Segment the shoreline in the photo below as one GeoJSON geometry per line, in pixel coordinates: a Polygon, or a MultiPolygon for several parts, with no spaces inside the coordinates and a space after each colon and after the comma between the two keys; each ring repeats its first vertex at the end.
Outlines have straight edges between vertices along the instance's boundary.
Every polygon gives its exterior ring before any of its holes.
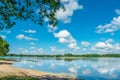
{"type": "Polygon", "coordinates": [[[11,65],[16,61],[4,60],[0,60],[0,78],[3,77],[14,75],[17,76],[26,76],[39,79],[42,80],[40,79],[44,79],[48,80],[46,79],[53,80],[51,79],[58,80],[79,80],[81,79],[76,79],[72,77],[59,74],[55,74],[41,71],[33,70],[30,69],[16,68],[11,65]]]}

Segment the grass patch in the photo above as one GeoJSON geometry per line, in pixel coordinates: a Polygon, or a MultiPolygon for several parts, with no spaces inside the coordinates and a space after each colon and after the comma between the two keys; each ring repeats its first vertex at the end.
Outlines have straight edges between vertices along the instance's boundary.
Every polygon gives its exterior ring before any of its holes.
{"type": "Polygon", "coordinates": [[[6,76],[1,78],[0,79],[1,80],[40,80],[38,79],[29,77],[19,76],[6,76]]]}

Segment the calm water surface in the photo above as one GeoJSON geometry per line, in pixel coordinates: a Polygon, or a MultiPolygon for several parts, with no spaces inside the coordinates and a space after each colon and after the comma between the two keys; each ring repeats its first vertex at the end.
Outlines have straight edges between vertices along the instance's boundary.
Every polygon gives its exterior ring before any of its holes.
{"type": "Polygon", "coordinates": [[[5,57],[11,59],[17,60],[20,62],[16,62],[12,65],[15,67],[29,69],[41,71],[47,72],[60,74],[65,75],[72,76],[77,78],[81,78],[87,80],[120,80],[120,58],[89,58],[85,59],[87,58],[77,59],[64,59],[48,58],[43,58],[27,57],[21,57],[23,58],[15,57],[5,57]]]}

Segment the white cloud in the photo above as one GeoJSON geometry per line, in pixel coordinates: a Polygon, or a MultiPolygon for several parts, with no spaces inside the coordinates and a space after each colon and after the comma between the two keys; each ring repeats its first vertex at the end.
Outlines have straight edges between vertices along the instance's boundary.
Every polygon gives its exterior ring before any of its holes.
{"type": "Polygon", "coordinates": [[[77,0],[61,0],[62,4],[63,3],[66,10],[65,10],[61,8],[57,11],[55,15],[57,19],[63,21],[64,23],[68,23],[71,22],[71,16],[73,15],[74,11],[79,9],[83,9],[83,6],[78,4],[77,0]]]}
{"type": "MultiPolygon", "coordinates": [[[[71,18],[74,12],[74,11],[83,9],[83,5],[79,5],[77,0],[61,0],[61,3],[64,5],[65,9],[61,8],[60,9],[56,11],[55,16],[57,19],[65,23],[70,23],[71,22],[71,18]]],[[[51,25],[46,26],[48,27],[48,32],[55,32],[58,28],[59,27],[54,27],[51,25]]],[[[46,22],[50,20],[47,18],[44,19],[46,22]]],[[[49,10],[48,11],[49,13],[49,10]]],[[[62,38],[62,40],[63,40],[63,39],[62,38]]]]}
{"type": "Polygon", "coordinates": [[[99,25],[97,28],[96,32],[99,33],[114,33],[112,32],[120,30],[120,16],[116,18],[115,16],[112,21],[110,23],[103,25],[99,25]]]}
{"type": "Polygon", "coordinates": [[[97,42],[95,45],[96,48],[101,48],[99,49],[107,48],[108,47],[106,43],[104,42],[97,42]]]}
{"type": "Polygon", "coordinates": [[[80,49],[79,48],[76,43],[75,41],[75,43],[71,43],[67,46],[71,49],[75,49],[74,50],[80,49]]]}
{"type": "Polygon", "coordinates": [[[36,33],[36,30],[32,30],[30,29],[23,32],[27,33],[36,33]]]}
{"type": "Polygon", "coordinates": [[[42,48],[36,48],[33,46],[31,47],[29,48],[31,49],[20,48],[18,48],[14,49],[17,50],[13,52],[15,53],[19,53],[22,54],[20,53],[25,54],[34,54],[32,55],[37,54],[41,54],[45,53],[44,49],[42,48]]]}
{"type": "Polygon", "coordinates": [[[109,39],[103,42],[98,42],[94,44],[91,48],[91,50],[96,52],[99,53],[119,53],[120,51],[120,43],[111,43],[114,41],[111,39],[109,39]]]}
{"type": "Polygon", "coordinates": [[[38,48],[40,49],[35,49],[35,53],[38,54],[44,54],[45,52],[43,48],[38,48]]]}
{"type": "Polygon", "coordinates": [[[52,52],[53,50],[53,52],[57,50],[55,46],[51,46],[50,48],[52,52]]]}
{"type": "Polygon", "coordinates": [[[34,54],[44,54],[45,52],[43,48],[37,48],[33,47],[33,49],[31,49],[29,53],[34,54]]]}
{"type": "Polygon", "coordinates": [[[54,35],[55,37],[64,38],[72,36],[70,34],[67,30],[63,30],[58,33],[55,33],[54,35]]]}
{"type": "Polygon", "coordinates": [[[113,39],[108,39],[104,42],[109,43],[110,43],[114,41],[113,39]]]}
{"type": "Polygon", "coordinates": [[[89,42],[83,41],[81,43],[82,46],[88,47],[90,44],[89,42]]]}
{"type": "Polygon", "coordinates": [[[0,35],[3,39],[4,39],[8,38],[4,35],[0,35]]]}
{"type": "Polygon", "coordinates": [[[115,10],[116,14],[120,15],[120,9],[117,9],[115,10]]]}
{"type": "Polygon", "coordinates": [[[17,48],[17,53],[18,51],[21,55],[21,53],[26,53],[24,54],[28,53],[28,50],[27,50],[23,48],[17,48]]]}
{"type": "Polygon", "coordinates": [[[51,51],[55,53],[56,52],[57,53],[64,54],[65,53],[65,49],[58,49],[54,46],[52,46],[50,47],[51,51]]]}
{"type": "Polygon", "coordinates": [[[68,40],[64,38],[60,38],[59,41],[59,42],[64,43],[68,43],[69,41],[68,40]]]}
{"type": "Polygon", "coordinates": [[[54,36],[57,38],[59,38],[59,42],[63,44],[67,44],[67,46],[71,49],[76,50],[80,48],[77,46],[77,42],[76,41],[72,36],[67,30],[63,30],[57,33],[54,33],[54,36]]]}
{"type": "Polygon", "coordinates": [[[20,39],[29,40],[39,40],[36,38],[34,38],[26,36],[22,34],[20,34],[16,36],[16,38],[22,40],[20,39]]]}

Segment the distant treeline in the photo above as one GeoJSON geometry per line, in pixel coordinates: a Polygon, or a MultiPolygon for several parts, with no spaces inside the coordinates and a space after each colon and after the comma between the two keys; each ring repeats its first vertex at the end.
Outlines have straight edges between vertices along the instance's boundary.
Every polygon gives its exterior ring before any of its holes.
{"type": "Polygon", "coordinates": [[[80,55],[76,54],[71,54],[57,55],[32,55],[18,54],[7,54],[7,56],[14,56],[27,57],[120,57],[120,54],[78,54],[80,55]]]}

